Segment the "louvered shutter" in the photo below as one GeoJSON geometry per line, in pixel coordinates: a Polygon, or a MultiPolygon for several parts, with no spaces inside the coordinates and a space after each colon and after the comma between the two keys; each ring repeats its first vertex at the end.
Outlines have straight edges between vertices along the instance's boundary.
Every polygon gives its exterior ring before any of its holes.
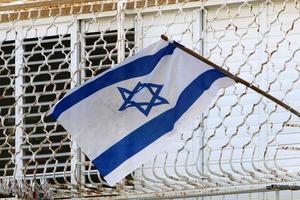
{"type": "Polygon", "coordinates": [[[9,176],[13,175],[15,165],[13,160],[15,152],[15,50],[15,41],[5,41],[0,44],[0,176],[9,176]]]}
{"type": "MultiPolygon", "coordinates": [[[[118,58],[117,39],[118,41],[117,34],[117,30],[110,30],[112,31],[98,32],[92,32],[84,34],[84,52],[82,58],[84,58],[84,66],[82,67],[83,77],[83,81],[87,80],[94,76],[95,76],[108,69],[117,63],[118,58]]],[[[84,169],[85,177],[85,182],[88,183],[99,183],[99,178],[97,170],[92,166],[90,162],[85,162],[87,163],[84,169]]],[[[127,29],[125,37],[125,57],[127,57],[133,53],[134,43],[134,29],[127,29]]],[[[86,156],[86,161],[89,161],[86,156]]]]}
{"type": "Polygon", "coordinates": [[[23,56],[23,82],[22,86],[23,92],[23,135],[22,146],[23,154],[22,158],[23,162],[23,170],[26,175],[47,175],[51,183],[51,178],[61,182],[70,181],[70,140],[65,130],[60,125],[50,118],[45,116],[46,112],[53,106],[55,102],[65,94],[70,88],[70,71],[69,67],[70,63],[70,35],[58,35],[39,38],[24,39],[23,44],[24,53],[23,56]]]}

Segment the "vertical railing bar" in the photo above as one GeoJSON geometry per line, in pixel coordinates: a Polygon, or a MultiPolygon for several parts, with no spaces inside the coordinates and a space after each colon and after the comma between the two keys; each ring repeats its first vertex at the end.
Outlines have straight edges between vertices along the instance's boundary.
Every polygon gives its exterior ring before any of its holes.
{"type": "Polygon", "coordinates": [[[117,6],[117,26],[118,30],[117,43],[118,61],[118,63],[122,62],[125,58],[125,33],[124,29],[125,17],[124,5],[123,1],[118,1],[117,6]]]}
{"type": "Polygon", "coordinates": [[[16,130],[15,135],[15,150],[16,154],[15,159],[16,164],[15,168],[16,168],[14,180],[22,180],[23,174],[22,170],[23,166],[23,160],[22,162],[23,152],[21,146],[22,142],[23,130],[23,111],[22,107],[23,103],[23,91],[22,87],[23,79],[23,56],[22,35],[22,27],[17,27],[16,35],[15,48],[16,48],[15,55],[15,73],[16,77],[15,82],[15,98],[16,102],[15,113],[15,126],[16,130]]]}
{"type": "MultiPolygon", "coordinates": [[[[70,67],[71,79],[71,88],[73,88],[79,85],[80,84],[80,80],[79,65],[80,61],[79,61],[81,53],[80,52],[80,46],[79,35],[81,23],[79,19],[75,21],[71,28],[71,63],[70,67]]],[[[71,153],[72,157],[73,156],[71,160],[71,182],[72,184],[76,184],[79,186],[83,183],[84,179],[82,177],[82,166],[77,163],[81,163],[82,159],[81,151],[77,144],[74,140],[70,139],[72,140],[71,153]]]]}

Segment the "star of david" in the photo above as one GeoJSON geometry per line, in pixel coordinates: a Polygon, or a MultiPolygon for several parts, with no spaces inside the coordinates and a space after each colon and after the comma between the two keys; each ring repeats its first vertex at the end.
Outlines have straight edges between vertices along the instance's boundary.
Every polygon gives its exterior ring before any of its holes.
{"type": "Polygon", "coordinates": [[[124,101],[124,102],[119,109],[119,111],[121,111],[125,110],[130,107],[135,107],[140,111],[147,117],[150,112],[152,108],[152,107],[164,104],[169,104],[169,102],[164,98],[160,96],[159,95],[164,85],[160,85],[151,83],[144,83],[138,82],[138,83],[131,92],[129,89],[118,87],[118,89],[124,101]],[[150,94],[151,95],[152,95],[151,99],[147,101],[143,101],[138,100],[138,101],[134,100],[134,97],[138,94],[144,90],[147,89],[150,94]]]}

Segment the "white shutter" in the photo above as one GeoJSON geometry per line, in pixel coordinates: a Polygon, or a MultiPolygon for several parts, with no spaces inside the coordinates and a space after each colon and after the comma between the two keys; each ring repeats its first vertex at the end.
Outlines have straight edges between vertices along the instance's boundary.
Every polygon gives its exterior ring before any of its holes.
{"type": "MultiPolygon", "coordinates": [[[[228,67],[231,72],[258,86],[268,93],[280,99],[284,97],[283,101],[297,110],[300,108],[299,99],[299,67],[297,63],[297,53],[299,46],[297,37],[300,32],[299,26],[293,24],[299,16],[298,10],[292,2],[284,4],[279,1],[271,5],[262,6],[255,3],[250,11],[247,7],[241,7],[237,4],[228,6],[230,13],[239,13],[233,20],[225,9],[218,11],[218,7],[212,7],[208,9],[205,28],[206,32],[204,53],[209,59],[218,64],[228,67]],[[257,23],[253,23],[253,13],[263,12],[256,18],[257,23]],[[279,15],[281,9],[285,10],[279,15]],[[292,28],[290,33],[288,28],[292,28]]],[[[300,146],[300,140],[299,129],[282,126],[285,122],[298,123],[300,119],[283,108],[268,100],[250,89],[244,96],[245,86],[238,84],[231,88],[228,88],[224,95],[210,111],[206,121],[206,137],[210,139],[206,154],[206,166],[214,173],[220,175],[226,171],[230,173],[232,169],[246,174],[250,171],[253,174],[272,170],[276,172],[282,170],[287,174],[298,173],[300,160],[299,151],[293,150],[300,146]],[[254,169],[255,165],[259,170],[254,169]]],[[[260,179],[259,174],[256,178],[260,179]]]]}

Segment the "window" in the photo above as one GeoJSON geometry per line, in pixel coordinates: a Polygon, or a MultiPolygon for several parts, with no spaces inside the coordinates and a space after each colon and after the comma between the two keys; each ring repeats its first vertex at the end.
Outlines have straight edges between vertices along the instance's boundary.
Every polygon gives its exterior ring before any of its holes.
{"type": "Polygon", "coordinates": [[[0,106],[0,176],[10,176],[13,174],[15,165],[12,159],[15,153],[15,91],[15,45],[14,41],[5,41],[0,44],[0,106]]]}
{"type": "MultiPolygon", "coordinates": [[[[63,177],[61,181],[65,178],[63,172],[70,172],[70,162],[69,159],[71,155],[70,150],[70,139],[66,132],[62,127],[49,117],[45,116],[46,112],[53,106],[56,101],[62,97],[70,88],[70,38],[70,34],[65,35],[60,35],[38,38],[25,39],[23,42],[24,55],[23,53],[23,82],[22,86],[23,96],[23,129],[22,146],[23,154],[22,158],[23,162],[23,170],[24,174],[47,174],[51,177],[54,172],[56,180],[61,180],[57,177],[63,177]]],[[[67,177],[70,182],[70,173],[68,173],[67,177]]]]}
{"type": "MultiPolygon", "coordinates": [[[[108,69],[113,65],[117,63],[118,56],[117,41],[117,30],[109,30],[111,31],[97,32],[89,32],[84,34],[84,50],[82,58],[84,59],[84,66],[81,68],[84,73],[82,80],[85,81],[94,76],[95,76],[108,69]]],[[[99,178],[97,170],[88,162],[85,167],[85,183],[99,183],[99,178]]],[[[125,57],[128,57],[133,50],[134,46],[134,29],[127,29],[125,37],[125,57]]],[[[88,161],[87,157],[84,159],[88,161]]]]}

